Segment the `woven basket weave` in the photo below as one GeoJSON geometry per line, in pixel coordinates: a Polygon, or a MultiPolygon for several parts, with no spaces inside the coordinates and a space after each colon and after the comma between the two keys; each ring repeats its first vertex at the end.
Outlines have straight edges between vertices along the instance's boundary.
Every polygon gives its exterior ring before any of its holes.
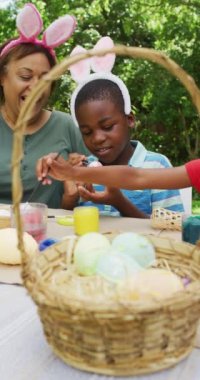
{"type": "Polygon", "coordinates": [[[154,208],[151,217],[151,226],[156,229],[162,229],[177,230],[181,231],[182,227],[182,219],[183,213],[171,211],[163,208],[154,208]]]}
{"type": "Polygon", "coordinates": [[[18,119],[15,130],[12,165],[13,187],[13,201],[18,233],[19,245],[22,255],[22,275],[24,283],[34,301],[38,306],[38,310],[43,326],[46,337],[55,353],[66,362],[79,369],[116,376],[147,373],[157,371],[174,365],[187,355],[192,350],[198,323],[200,310],[200,248],[186,243],[172,241],[166,238],[148,237],[154,245],[159,266],[168,268],[182,277],[188,277],[191,281],[186,289],[163,301],[157,301],[153,300],[132,302],[123,301],[110,291],[98,278],[82,277],[75,275],[72,264],[74,239],[69,239],[47,249],[41,254],[31,257],[25,250],[22,238],[22,223],[20,218],[19,205],[22,194],[22,188],[20,176],[20,164],[23,154],[23,136],[26,124],[35,102],[39,99],[42,93],[51,83],[62,75],[70,65],[82,59],[95,55],[103,55],[108,52],[139,58],[147,59],[163,66],[183,83],[190,94],[196,108],[200,113],[200,92],[193,79],[173,61],[163,54],[150,49],[120,46],[116,46],[112,49],[96,52],[92,51],[65,59],[62,63],[53,68],[37,85],[24,104],[18,119]]]}
{"type": "MultiPolygon", "coordinates": [[[[11,227],[11,217],[9,216],[3,216],[0,214],[0,229],[3,228],[11,227]]],[[[3,211],[7,210],[6,211],[10,212],[10,206],[8,206],[4,204],[0,204],[0,213],[3,210],[3,211]]]]}

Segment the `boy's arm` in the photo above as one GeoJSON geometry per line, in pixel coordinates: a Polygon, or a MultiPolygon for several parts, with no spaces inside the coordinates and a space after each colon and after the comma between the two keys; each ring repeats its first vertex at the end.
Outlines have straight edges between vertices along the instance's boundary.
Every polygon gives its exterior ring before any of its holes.
{"type": "MultiPolygon", "coordinates": [[[[115,196],[114,200],[112,204],[120,213],[121,215],[125,217],[140,218],[149,218],[149,215],[140,210],[125,196],[124,196],[122,192],[118,189],[118,196],[115,196]]],[[[112,187],[112,194],[114,189],[112,187]]]]}
{"type": "Polygon", "coordinates": [[[123,194],[119,189],[115,188],[113,188],[105,187],[105,190],[101,191],[96,191],[96,190],[92,192],[90,191],[86,188],[82,186],[79,186],[79,193],[81,197],[88,201],[92,201],[93,203],[102,204],[106,204],[110,205],[114,207],[119,211],[121,215],[126,217],[143,218],[149,218],[149,215],[145,214],[144,212],[140,210],[125,196],[123,194]]]}
{"type": "Polygon", "coordinates": [[[73,210],[73,208],[77,206],[79,198],[79,194],[76,183],[74,181],[68,180],[64,182],[64,194],[63,194],[61,207],[68,210],[73,210]]]}

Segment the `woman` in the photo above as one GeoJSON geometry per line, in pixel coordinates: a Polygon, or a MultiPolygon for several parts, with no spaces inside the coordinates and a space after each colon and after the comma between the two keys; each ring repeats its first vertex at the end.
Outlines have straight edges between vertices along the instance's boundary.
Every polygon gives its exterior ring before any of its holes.
{"type": "MultiPolygon", "coordinates": [[[[1,154],[0,177],[0,203],[12,203],[12,195],[11,160],[12,153],[13,132],[19,113],[24,101],[40,78],[48,72],[56,63],[56,59],[53,47],[57,46],[69,37],[72,33],[75,27],[75,22],[72,16],[65,16],[52,24],[54,31],[59,29],[61,34],[59,39],[56,33],[57,41],[51,41],[51,26],[46,30],[42,41],[35,37],[40,33],[42,26],[42,22],[39,13],[33,4],[27,4],[18,15],[17,22],[17,26],[20,33],[20,37],[6,42],[0,49],[0,150],[1,154]],[[31,25],[28,31],[23,29],[23,25],[31,25]],[[68,28],[66,34],[63,39],[63,30],[66,30],[66,25],[68,28]]],[[[37,186],[38,182],[35,173],[35,166],[38,159],[52,151],[62,151],[62,156],[66,159],[70,152],[88,153],[83,142],[78,128],[75,128],[70,116],[64,113],[56,111],[50,111],[45,108],[52,91],[52,87],[48,88],[36,103],[26,129],[24,139],[24,156],[21,162],[21,175],[23,187],[23,197],[22,202],[31,201],[44,203],[53,208],[65,207],[65,202],[67,198],[63,183],[55,180],[52,187],[37,186]]]]}

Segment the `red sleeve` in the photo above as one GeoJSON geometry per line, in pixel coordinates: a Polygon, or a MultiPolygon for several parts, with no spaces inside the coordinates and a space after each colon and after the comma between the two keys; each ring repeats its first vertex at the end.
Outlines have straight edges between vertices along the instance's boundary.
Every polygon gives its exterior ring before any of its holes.
{"type": "Polygon", "coordinates": [[[200,191],[200,159],[195,159],[197,160],[193,160],[185,164],[185,167],[187,171],[189,177],[192,185],[199,193],[200,191]]]}

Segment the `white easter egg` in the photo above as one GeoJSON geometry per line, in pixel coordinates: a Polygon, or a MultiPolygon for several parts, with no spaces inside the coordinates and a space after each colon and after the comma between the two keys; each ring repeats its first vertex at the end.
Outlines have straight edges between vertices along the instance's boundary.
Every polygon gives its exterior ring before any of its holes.
{"type": "Polygon", "coordinates": [[[10,211],[5,209],[4,211],[4,209],[0,209],[0,217],[10,217],[10,211]]]}
{"type": "MultiPolygon", "coordinates": [[[[21,264],[21,254],[17,246],[18,244],[17,232],[15,228],[5,228],[0,230],[0,262],[4,264],[11,264],[15,265],[17,264],[21,264]]],[[[37,251],[38,247],[38,245],[34,238],[29,234],[26,232],[23,233],[23,238],[25,249],[28,253],[29,254],[33,254],[37,251]]]]}

